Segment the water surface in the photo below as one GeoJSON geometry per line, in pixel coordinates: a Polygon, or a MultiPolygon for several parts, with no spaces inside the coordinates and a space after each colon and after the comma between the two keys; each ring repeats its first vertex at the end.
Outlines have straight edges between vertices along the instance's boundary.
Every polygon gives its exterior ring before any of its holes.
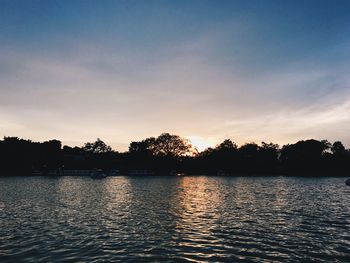
{"type": "Polygon", "coordinates": [[[198,176],[199,177],[110,177],[103,180],[96,180],[84,177],[0,177],[0,262],[45,262],[49,261],[62,262],[150,261],[229,262],[294,262],[299,261],[330,262],[350,262],[350,187],[345,187],[344,178],[261,177],[235,177],[231,178],[198,176]]]}

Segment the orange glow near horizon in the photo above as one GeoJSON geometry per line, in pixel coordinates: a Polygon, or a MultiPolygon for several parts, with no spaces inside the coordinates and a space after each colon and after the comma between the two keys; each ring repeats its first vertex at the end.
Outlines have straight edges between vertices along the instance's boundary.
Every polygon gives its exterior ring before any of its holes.
{"type": "Polygon", "coordinates": [[[204,138],[200,136],[189,136],[187,137],[192,145],[200,152],[210,147],[215,147],[216,144],[213,139],[209,138],[204,138]]]}

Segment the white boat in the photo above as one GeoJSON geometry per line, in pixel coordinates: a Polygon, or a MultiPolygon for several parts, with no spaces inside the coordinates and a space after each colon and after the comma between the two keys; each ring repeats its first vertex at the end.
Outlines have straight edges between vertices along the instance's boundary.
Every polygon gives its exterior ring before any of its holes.
{"type": "Polygon", "coordinates": [[[170,171],[169,175],[174,176],[183,176],[186,174],[178,172],[174,171],[176,170],[171,170],[173,171],[170,171]]]}
{"type": "Polygon", "coordinates": [[[345,183],[347,186],[350,186],[350,178],[346,180],[345,183]]]}

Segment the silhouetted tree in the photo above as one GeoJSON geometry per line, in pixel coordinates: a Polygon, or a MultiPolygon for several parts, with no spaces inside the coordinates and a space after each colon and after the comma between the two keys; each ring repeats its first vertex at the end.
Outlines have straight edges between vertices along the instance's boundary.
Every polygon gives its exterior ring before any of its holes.
{"type": "Polygon", "coordinates": [[[331,151],[334,154],[327,159],[331,159],[330,165],[328,166],[332,167],[329,171],[335,173],[340,174],[346,174],[346,171],[350,171],[350,158],[349,151],[346,150],[344,146],[340,141],[335,141],[331,147],[331,151]]]}
{"type": "Polygon", "coordinates": [[[238,169],[237,164],[237,156],[238,158],[237,151],[237,145],[229,139],[226,139],[221,143],[214,148],[214,150],[212,154],[212,161],[216,164],[212,164],[216,169],[218,171],[222,170],[226,173],[231,173],[238,169]]]}
{"type": "Polygon", "coordinates": [[[139,142],[135,141],[130,143],[128,155],[125,156],[126,164],[126,166],[130,168],[147,169],[153,169],[156,167],[155,164],[155,160],[152,149],[154,148],[155,140],[157,140],[153,137],[151,137],[146,139],[139,142]]]}
{"type": "Polygon", "coordinates": [[[172,135],[168,133],[163,133],[155,139],[154,144],[152,145],[150,150],[156,155],[158,156],[179,157],[194,154],[196,151],[187,139],[181,137],[176,135],[172,135]]]}
{"type": "Polygon", "coordinates": [[[104,153],[111,152],[112,150],[112,148],[104,143],[103,141],[98,138],[97,139],[95,142],[91,143],[89,142],[84,144],[83,150],[89,153],[94,153],[92,154],[100,153],[104,153]]]}
{"type": "Polygon", "coordinates": [[[216,146],[215,150],[220,151],[230,151],[235,150],[237,149],[237,145],[229,139],[224,140],[223,142],[216,146]]]}
{"type": "Polygon", "coordinates": [[[242,172],[253,173],[257,172],[258,153],[259,147],[256,143],[248,143],[243,145],[238,149],[239,153],[240,165],[240,171],[242,172]]]}
{"type": "Polygon", "coordinates": [[[138,142],[130,142],[129,151],[124,153],[118,153],[99,139],[94,142],[87,143],[82,147],[76,147],[62,146],[60,141],[54,140],[42,142],[34,142],[16,137],[5,137],[0,142],[0,174],[30,174],[34,169],[45,171],[62,167],[70,169],[90,169],[95,167],[105,169],[151,169],[161,174],[165,174],[172,170],[196,174],[215,174],[219,171],[223,171],[227,175],[272,174],[282,173],[296,175],[348,175],[350,171],[350,150],[345,148],[341,142],[337,141],[332,144],[325,140],[319,141],[314,139],[298,141],[297,143],[284,145],[281,149],[277,144],[262,142],[260,146],[255,143],[245,144],[239,147],[228,138],[214,148],[209,148],[198,154],[189,141],[179,136],[164,133],[157,137],[151,137],[138,142]]]}
{"type": "Polygon", "coordinates": [[[279,146],[278,144],[261,142],[262,143],[258,150],[258,166],[257,168],[258,172],[266,174],[273,174],[278,172],[279,170],[279,164],[278,160],[280,151],[279,146]]]}
{"type": "Polygon", "coordinates": [[[337,141],[335,142],[334,142],[331,148],[331,152],[332,151],[334,155],[338,155],[339,156],[348,154],[347,153],[347,152],[344,146],[341,141],[337,141]]]}
{"type": "Polygon", "coordinates": [[[289,144],[282,147],[280,159],[285,171],[295,173],[295,172],[306,173],[317,173],[323,170],[324,166],[323,160],[324,160],[323,156],[330,147],[328,141],[319,141],[312,139],[310,140],[300,141],[295,144],[289,144]]]}
{"type": "Polygon", "coordinates": [[[153,154],[153,150],[155,143],[156,139],[153,137],[149,138],[148,138],[139,142],[131,142],[129,148],[129,152],[133,154],[149,155],[153,154]]]}
{"type": "Polygon", "coordinates": [[[42,150],[40,151],[44,154],[43,159],[45,163],[46,166],[50,168],[56,168],[60,166],[62,162],[61,149],[62,145],[61,141],[55,140],[51,140],[49,141],[43,142],[41,145],[42,150]]]}
{"type": "Polygon", "coordinates": [[[175,169],[179,169],[184,156],[192,155],[196,153],[196,151],[187,139],[182,138],[176,135],[172,135],[168,133],[164,133],[157,137],[158,138],[151,137],[139,142],[132,142],[129,147],[130,158],[135,162],[138,167],[155,169],[165,171],[169,171],[175,169]]]}

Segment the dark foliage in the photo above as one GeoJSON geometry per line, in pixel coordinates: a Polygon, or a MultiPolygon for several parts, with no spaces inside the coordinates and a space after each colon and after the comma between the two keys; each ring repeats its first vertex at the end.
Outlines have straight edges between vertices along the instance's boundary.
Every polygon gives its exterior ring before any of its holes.
{"type": "Polygon", "coordinates": [[[156,138],[152,137],[141,141],[130,142],[129,151],[124,153],[118,153],[98,138],[95,142],[85,143],[84,147],[75,147],[63,146],[59,140],[52,140],[40,143],[13,137],[6,137],[0,141],[0,174],[7,175],[30,175],[34,170],[45,171],[62,168],[67,169],[84,169],[101,168],[107,170],[118,169],[125,173],[131,169],[141,169],[154,171],[158,174],[168,174],[173,171],[192,174],[249,175],[278,175],[282,174],[295,175],[350,175],[350,151],[339,141],[332,144],[326,140],[320,141],[312,139],[300,141],[294,144],[287,144],[281,148],[276,144],[262,142],[260,146],[255,143],[248,143],[239,147],[229,139],[225,140],[214,148],[210,148],[198,153],[188,140],[165,132],[156,138]]]}

